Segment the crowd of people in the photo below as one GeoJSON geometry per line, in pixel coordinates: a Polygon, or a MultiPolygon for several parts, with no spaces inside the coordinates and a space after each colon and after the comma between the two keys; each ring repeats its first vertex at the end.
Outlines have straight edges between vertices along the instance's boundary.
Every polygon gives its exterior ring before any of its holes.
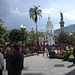
{"type": "MultiPolygon", "coordinates": [[[[6,57],[5,55],[6,63],[6,68],[8,72],[8,75],[21,75],[22,69],[23,69],[24,55],[19,49],[18,45],[14,45],[12,46],[13,50],[11,53],[11,51],[8,47],[6,50],[6,57]]],[[[0,48],[0,75],[2,75],[2,74],[4,67],[4,57],[2,53],[2,50],[0,48]]]]}

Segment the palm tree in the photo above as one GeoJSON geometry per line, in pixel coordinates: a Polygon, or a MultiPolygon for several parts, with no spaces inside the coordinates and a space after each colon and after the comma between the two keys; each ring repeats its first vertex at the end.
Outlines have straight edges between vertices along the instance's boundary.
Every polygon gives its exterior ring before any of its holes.
{"type": "MultiPolygon", "coordinates": [[[[36,25],[36,35],[37,33],[37,25],[38,17],[40,19],[42,17],[41,12],[42,14],[42,10],[37,8],[41,7],[39,6],[34,6],[34,7],[29,9],[29,13],[31,20],[32,18],[36,25]]],[[[38,38],[38,37],[37,36],[37,38],[38,38]]]]}

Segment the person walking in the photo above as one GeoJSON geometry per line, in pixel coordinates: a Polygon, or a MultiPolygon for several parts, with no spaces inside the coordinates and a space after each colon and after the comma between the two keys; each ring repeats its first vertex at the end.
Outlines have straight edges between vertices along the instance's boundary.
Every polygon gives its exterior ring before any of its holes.
{"type": "Polygon", "coordinates": [[[65,61],[67,61],[69,57],[69,53],[67,49],[63,59],[65,61]]]}
{"type": "Polygon", "coordinates": [[[0,50],[0,75],[2,75],[2,74],[4,67],[4,60],[1,49],[0,50]]]}
{"type": "Polygon", "coordinates": [[[19,47],[17,45],[13,45],[13,51],[12,56],[11,54],[8,58],[9,67],[8,65],[8,75],[21,75],[21,72],[23,68],[24,56],[19,50],[19,47]]]}

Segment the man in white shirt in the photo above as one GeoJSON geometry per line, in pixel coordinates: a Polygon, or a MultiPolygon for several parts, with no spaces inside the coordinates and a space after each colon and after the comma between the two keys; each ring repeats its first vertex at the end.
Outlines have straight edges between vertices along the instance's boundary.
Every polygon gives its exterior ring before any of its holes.
{"type": "Polygon", "coordinates": [[[4,61],[3,56],[1,52],[2,52],[0,48],[0,75],[2,75],[2,72],[4,68],[4,61]]]}

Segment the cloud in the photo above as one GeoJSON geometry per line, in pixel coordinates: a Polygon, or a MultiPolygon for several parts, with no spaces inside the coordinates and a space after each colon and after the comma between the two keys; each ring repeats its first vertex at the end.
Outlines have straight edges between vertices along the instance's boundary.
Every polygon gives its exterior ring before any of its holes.
{"type": "Polygon", "coordinates": [[[54,30],[55,30],[60,28],[60,24],[54,24],[54,30]]]}
{"type": "Polygon", "coordinates": [[[56,4],[52,3],[52,6],[55,7],[55,5],[56,4]]]}
{"type": "Polygon", "coordinates": [[[13,15],[22,16],[28,15],[28,13],[21,13],[18,8],[17,6],[15,10],[11,10],[11,12],[13,15]]]}
{"type": "Polygon", "coordinates": [[[51,9],[45,8],[47,9],[42,9],[42,13],[48,14],[46,13],[51,13],[50,10],[51,9]]]}
{"type": "Polygon", "coordinates": [[[53,13],[54,11],[54,13],[58,12],[58,10],[54,8],[49,8],[51,9],[47,8],[44,8],[46,9],[42,9],[42,13],[46,13],[45,14],[49,13],[53,13]]]}
{"type": "Polygon", "coordinates": [[[65,17],[67,17],[71,20],[75,20],[75,14],[65,13],[63,13],[65,17]]]}
{"type": "Polygon", "coordinates": [[[42,13],[43,17],[51,16],[52,17],[58,17],[59,13],[59,11],[57,9],[53,8],[44,8],[46,9],[42,9],[42,13]],[[56,14],[57,14],[57,15],[56,16],[56,14]]]}
{"type": "Polygon", "coordinates": [[[9,4],[8,0],[0,0],[0,16],[4,16],[9,14],[11,9],[11,5],[9,4]]]}
{"type": "Polygon", "coordinates": [[[17,2],[22,1],[20,0],[14,0],[12,1],[17,2]]]}
{"type": "Polygon", "coordinates": [[[11,13],[11,12],[13,8],[11,7],[15,6],[13,5],[20,1],[22,0],[0,0],[0,16],[7,16],[13,13],[11,13]]]}

